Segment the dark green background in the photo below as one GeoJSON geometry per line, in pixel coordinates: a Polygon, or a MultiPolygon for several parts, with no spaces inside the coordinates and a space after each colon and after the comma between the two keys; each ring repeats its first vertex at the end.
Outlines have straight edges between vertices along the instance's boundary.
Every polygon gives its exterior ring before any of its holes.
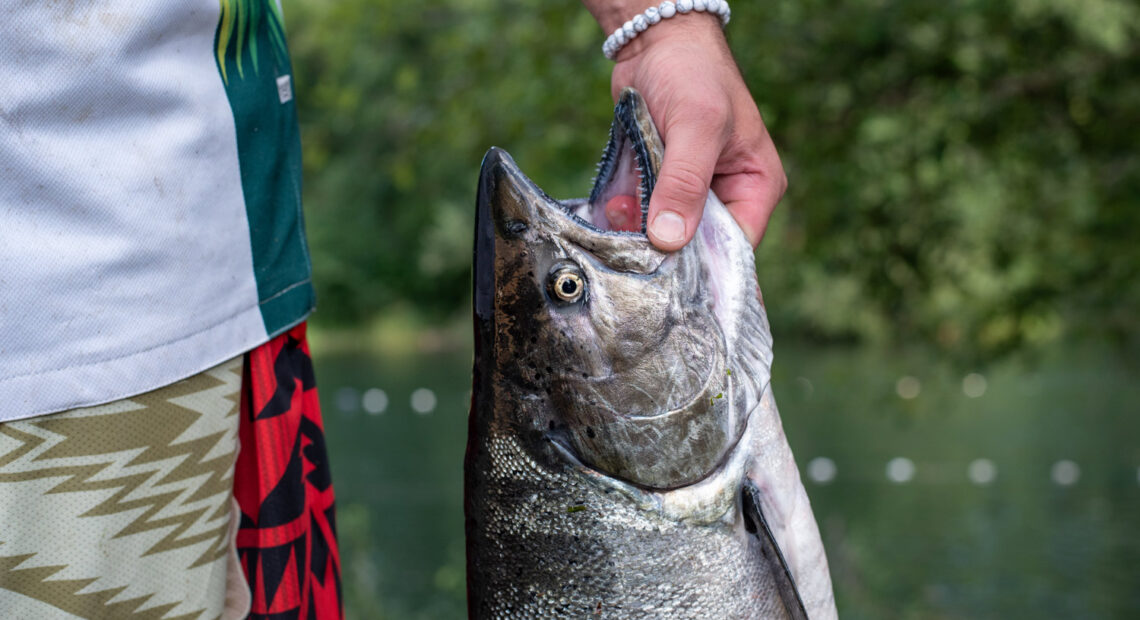
{"type": "MultiPolygon", "coordinates": [[[[843,0],[770,0],[737,3],[727,34],[784,161],[791,185],[759,252],[761,279],[777,331],[830,340],[894,343],[921,340],[969,362],[1087,332],[1134,341],[1137,328],[1140,209],[1140,57],[1137,53],[1140,5],[1126,0],[843,0]]],[[[302,1],[292,3],[287,14],[305,152],[305,196],[322,324],[353,324],[403,309],[430,320],[454,316],[467,304],[473,197],[479,161],[489,145],[503,146],[554,197],[586,196],[610,120],[609,63],[600,53],[601,31],[577,2],[544,0],[302,1]]]]}
{"type": "MultiPolygon", "coordinates": [[[[801,468],[818,456],[834,460],[838,475],[829,485],[807,482],[831,562],[840,610],[844,618],[1127,618],[1140,616],[1140,379],[1137,369],[1140,237],[1140,5],[1128,0],[736,1],[727,34],[783,159],[791,184],[758,252],[758,268],[777,343],[773,385],[801,468]],[[991,459],[999,474],[990,486],[970,483],[966,467],[977,458],[991,459]],[[903,485],[887,481],[885,467],[896,456],[913,460],[916,477],[903,485]],[[1063,458],[1081,467],[1075,485],[1057,485],[1050,471],[1063,458]],[[986,378],[987,390],[975,399],[964,394],[962,377],[975,371],[986,378]],[[899,397],[902,377],[919,380],[917,398],[899,397]]],[[[601,55],[602,32],[578,3],[543,0],[438,0],[430,2],[294,0],[285,7],[304,146],[304,196],[318,292],[313,338],[337,485],[347,601],[355,618],[450,618],[463,616],[461,469],[470,363],[469,278],[474,190],[480,159],[490,145],[502,146],[549,194],[565,198],[586,195],[611,117],[609,63],[601,55]],[[439,405],[429,414],[413,413],[408,398],[418,387],[434,390],[439,405]],[[361,393],[382,388],[391,402],[381,415],[362,412],[361,393]]]]}

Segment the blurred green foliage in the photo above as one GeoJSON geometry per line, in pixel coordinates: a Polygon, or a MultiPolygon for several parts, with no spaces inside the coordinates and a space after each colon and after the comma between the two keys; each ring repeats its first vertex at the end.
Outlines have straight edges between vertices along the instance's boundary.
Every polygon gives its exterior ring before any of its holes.
{"type": "MultiPolygon", "coordinates": [[[[1128,0],[773,0],[735,4],[728,37],[787,168],[791,186],[757,255],[760,277],[775,329],[829,339],[924,340],[972,358],[1092,332],[1136,338],[1140,280],[1140,130],[1140,5],[1128,0]]],[[[306,169],[305,199],[323,324],[356,323],[403,308],[433,319],[453,316],[467,304],[473,200],[480,157],[490,145],[503,146],[550,195],[566,198],[587,194],[611,115],[608,62],[600,55],[601,31],[579,3],[536,0],[437,0],[427,4],[385,0],[295,1],[286,12],[299,96],[306,169]]]]}

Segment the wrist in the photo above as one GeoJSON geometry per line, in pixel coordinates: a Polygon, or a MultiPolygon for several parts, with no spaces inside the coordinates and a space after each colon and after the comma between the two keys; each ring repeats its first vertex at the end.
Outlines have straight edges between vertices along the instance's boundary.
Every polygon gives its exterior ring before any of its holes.
{"type": "Polygon", "coordinates": [[[583,2],[598,23],[606,37],[635,15],[640,13],[650,6],[655,6],[653,0],[584,0],[583,2]]]}
{"type": "Polygon", "coordinates": [[[614,59],[618,62],[627,61],[639,55],[649,48],[668,42],[683,41],[687,43],[718,45],[727,48],[722,24],[719,16],[705,12],[691,11],[685,14],[678,14],[669,19],[663,19],[628,42],[621,48],[614,59]]]}

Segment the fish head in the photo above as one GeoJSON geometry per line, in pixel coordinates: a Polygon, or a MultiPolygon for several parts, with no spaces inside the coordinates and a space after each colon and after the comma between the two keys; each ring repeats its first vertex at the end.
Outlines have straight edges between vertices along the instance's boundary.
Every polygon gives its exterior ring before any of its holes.
{"type": "Polygon", "coordinates": [[[493,369],[495,388],[519,407],[496,409],[495,426],[531,439],[536,452],[547,446],[607,476],[648,489],[668,489],[686,486],[705,478],[723,462],[744,431],[747,410],[759,397],[732,375],[741,287],[756,296],[750,246],[721,204],[709,205],[695,240],[680,251],[664,252],[654,247],[643,232],[648,199],[660,167],[664,147],[640,95],[628,88],[621,97],[591,198],[561,202],[550,197],[521,172],[507,152],[493,148],[484,159],[479,185],[475,253],[475,310],[478,331],[477,365],[493,369]],[[604,207],[615,196],[634,196],[641,205],[641,231],[614,230],[604,207]]]}

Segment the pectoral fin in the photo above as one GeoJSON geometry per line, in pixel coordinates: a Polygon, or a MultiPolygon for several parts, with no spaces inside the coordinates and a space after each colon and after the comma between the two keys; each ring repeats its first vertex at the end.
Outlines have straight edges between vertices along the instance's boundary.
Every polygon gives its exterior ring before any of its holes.
{"type": "Polygon", "coordinates": [[[761,510],[760,490],[751,480],[745,479],[742,490],[742,506],[745,526],[748,532],[756,536],[760,543],[763,555],[769,565],[777,586],[778,591],[790,618],[794,620],[807,620],[808,616],[804,604],[796,586],[793,576],[761,510]]]}

